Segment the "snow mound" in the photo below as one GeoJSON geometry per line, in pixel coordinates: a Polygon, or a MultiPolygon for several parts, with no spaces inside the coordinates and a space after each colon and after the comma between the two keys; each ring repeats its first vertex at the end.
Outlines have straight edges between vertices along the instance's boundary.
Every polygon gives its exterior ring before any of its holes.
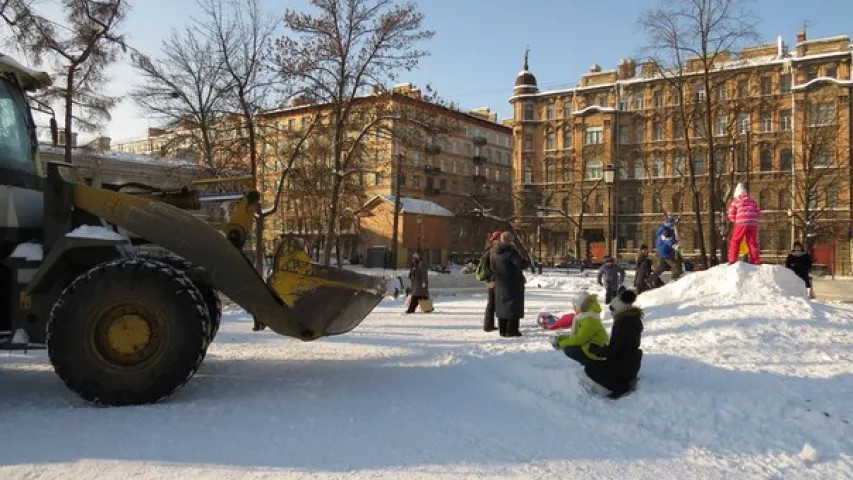
{"type": "Polygon", "coordinates": [[[524,273],[527,279],[526,288],[535,288],[551,290],[558,290],[566,292],[576,292],[584,290],[588,291],[593,290],[600,289],[596,282],[594,271],[593,274],[587,275],[582,274],[578,276],[574,275],[571,276],[563,273],[558,274],[552,273],[534,274],[524,273]]]}
{"type": "Polygon", "coordinates": [[[18,245],[9,257],[12,258],[22,258],[28,261],[41,261],[43,258],[43,248],[41,244],[31,243],[23,243],[18,245]]]}
{"type": "Polygon", "coordinates": [[[654,290],[642,294],[637,302],[642,306],[687,302],[711,296],[722,296],[731,298],[771,299],[775,297],[803,297],[805,285],[793,272],[781,266],[771,265],[752,265],[739,262],[732,265],[720,265],[707,270],[688,274],[676,281],[654,290]]]}
{"type": "Polygon", "coordinates": [[[98,239],[107,240],[126,240],[126,238],[120,234],[103,226],[82,225],[65,235],[68,237],[98,239]]]}

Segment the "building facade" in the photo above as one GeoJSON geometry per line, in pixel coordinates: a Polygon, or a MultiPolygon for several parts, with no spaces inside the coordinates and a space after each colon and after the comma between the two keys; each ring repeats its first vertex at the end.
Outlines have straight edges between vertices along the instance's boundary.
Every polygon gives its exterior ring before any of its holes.
{"type": "Polygon", "coordinates": [[[568,257],[598,257],[608,252],[630,260],[641,242],[653,245],[655,228],[667,217],[678,217],[683,250],[688,257],[698,255],[700,231],[694,216],[697,209],[703,218],[701,233],[707,248],[710,244],[709,217],[713,214],[719,229],[718,256],[729,248],[723,212],[734,185],[743,181],[764,210],[759,236],[764,261],[782,261],[795,240],[801,239],[822,250],[820,260],[840,272],[850,271],[851,183],[851,64],[853,49],[847,36],[808,40],[802,31],[792,51],[781,41],[747,48],[737,54],[726,53],[716,58],[707,83],[701,59],[688,59],[680,71],[661,71],[653,65],[621,60],[617,69],[604,71],[595,64],[574,88],[541,92],[525,58],[525,68],[517,77],[511,102],[514,110],[515,173],[513,197],[517,221],[545,262],[559,262],[568,257]],[[612,183],[604,182],[608,169],[614,172],[612,183]]]}

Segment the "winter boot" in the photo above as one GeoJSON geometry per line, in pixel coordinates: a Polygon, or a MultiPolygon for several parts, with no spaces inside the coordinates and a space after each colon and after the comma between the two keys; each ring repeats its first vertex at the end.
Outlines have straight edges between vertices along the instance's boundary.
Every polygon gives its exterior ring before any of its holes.
{"type": "Polygon", "coordinates": [[[807,288],[806,291],[807,298],[812,299],[814,299],[813,289],[811,288],[807,288]]]}
{"type": "Polygon", "coordinates": [[[508,323],[509,321],[505,319],[498,319],[498,326],[499,334],[502,338],[508,336],[508,323]]]}
{"type": "Polygon", "coordinates": [[[519,330],[520,324],[520,319],[513,319],[508,321],[506,337],[518,337],[523,336],[519,330]]]}

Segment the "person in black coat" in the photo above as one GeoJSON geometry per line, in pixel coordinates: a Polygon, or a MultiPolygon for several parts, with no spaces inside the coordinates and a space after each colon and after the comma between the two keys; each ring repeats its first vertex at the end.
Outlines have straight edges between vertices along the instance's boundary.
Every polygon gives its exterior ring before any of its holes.
{"type": "Polygon", "coordinates": [[[529,268],[529,262],[521,257],[514,243],[514,235],[510,232],[502,232],[500,239],[500,243],[492,250],[490,258],[494,284],[495,304],[495,313],[498,320],[498,326],[500,337],[514,337],[521,336],[519,329],[521,319],[524,315],[524,300],[525,278],[523,274],[524,269],[529,268]]]}
{"type": "Polygon", "coordinates": [[[636,262],[634,286],[638,295],[650,289],[648,282],[652,272],[653,265],[652,261],[649,257],[647,245],[641,244],[638,257],[636,262]]]}
{"type": "Polygon", "coordinates": [[[410,270],[409,276],[411,283],[410,301],[406,313],[410,314],[415,312],[421,300],[429,298],[428,287],[428,263],[421,259],[419,253],[414,253],[412,257],[412,264],[410,270]]]}
{"type": "Polygon", "coordinates": [[[611,302],[610,308],[614,315],[614,321],[609,342],[606,346],[590,345],[590,352],[604,359],[603,361],[593,362],[585,367],[585,373],[592,380],[610,391],[609,398],[616,399],[631,391],[635,386],[641,363],[643,353],[640,347],[643,325],[642,321],[643,313],[641,309],[632,305],[637,295],[631,290],[626,290],[611,302]]]}
{"type": "Polygon", "coordinates": [[[786,259],[785,266],[803,280],[805,284],[808,297],[812,299],[812,285],[810,273],[813,261],[809,253],[805,251],[801,242],[797,241],[793,243],[793,249],[786,259]]]}
{"type": "MultiPolygon", "coordinates": [[[[484,314],[483,330],[486,332],[491,332],[497,329],[495,325],[495,299],[494,280],[493,275],[486,279],[487,285],[487,305],[484,314]]],[[[501,231],[495,231],[490,234],[486,244],[484,254],[489,254],[495,246],[499,244],[501,231]]]]}

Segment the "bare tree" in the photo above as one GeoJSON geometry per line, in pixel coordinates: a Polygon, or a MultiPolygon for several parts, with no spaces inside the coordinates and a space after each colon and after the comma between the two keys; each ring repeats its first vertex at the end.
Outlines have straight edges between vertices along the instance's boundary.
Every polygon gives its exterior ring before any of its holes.
{"type": "Polygon", "coordinates": [[[129,7],[124,0],[64,0],[63,7],[65,24],[56,24],[34,9],[32,2],[9,0],[0,4],[0,8],[5,24],[14,36],[15,46],[29,57],[37,66],[47,59],[55,70],[59,81],[44,91],[41,95],[45,101],[59,101],[63,103],[65,136],[65,161],[71,163],[74,123],[82,131],[95,131],[106,121],[110,120],[110,111],[119,99],[102,93],[107,80],[106,69],[117,60],[121,51],[126,48],[124,36],[118,31],[129,7]]]}
{"type": "Polygon", "coordinates": [[[289,10],[284,15],[285,26],[296,38],[285,37],[278,41],[278,62],[280,72],[284,79],[291,80],[320,101],[330,105],[334,137],[332,194],[329,199],[331,215],[328,220],[322,263],[329,265],[336,217],[340,206],[340,194],[343,184],[342,174],[349,170],[351,157],[347,156],[346,134],[350,127],[354,100],[373,86],[382,85],[393,79],[400,70],[412,70],[426,53],[416,48],[418,43],[432,37],[433,32],[422,28],[423,17],[414,3],[397,4],[392,0],[311,0],[316,13],[305,13],[289,10]]]}
{"type": "Polygon", "coordinates": [[[719,193],[717,186],[716,148],[712,128],[715,116],[712,93],[720,83],[719,65],[746,41],[755,37],[754,19],[743,7],[744,0],[678,0],[663,2],[660,6],[643,13],[638,22],[650,39],[646,48],[650,61],[679,98],[681,124],[684,129],[691,192],[694,198],[697,235],[702,263],[708,265],[708,258],[704,238],[704,228],[699,205],[695,166],[697,157],[704,155],[708,173],[710,213],[709,218],[711,263],[717,263],[717,249],[718,237],[715,214],[718,210],[719,193]],[[704,142],[699,149],[695,147],[688,132],[704,142]],[[688,73],[694,74],[692,78],[685,78],[688,73]]]}

